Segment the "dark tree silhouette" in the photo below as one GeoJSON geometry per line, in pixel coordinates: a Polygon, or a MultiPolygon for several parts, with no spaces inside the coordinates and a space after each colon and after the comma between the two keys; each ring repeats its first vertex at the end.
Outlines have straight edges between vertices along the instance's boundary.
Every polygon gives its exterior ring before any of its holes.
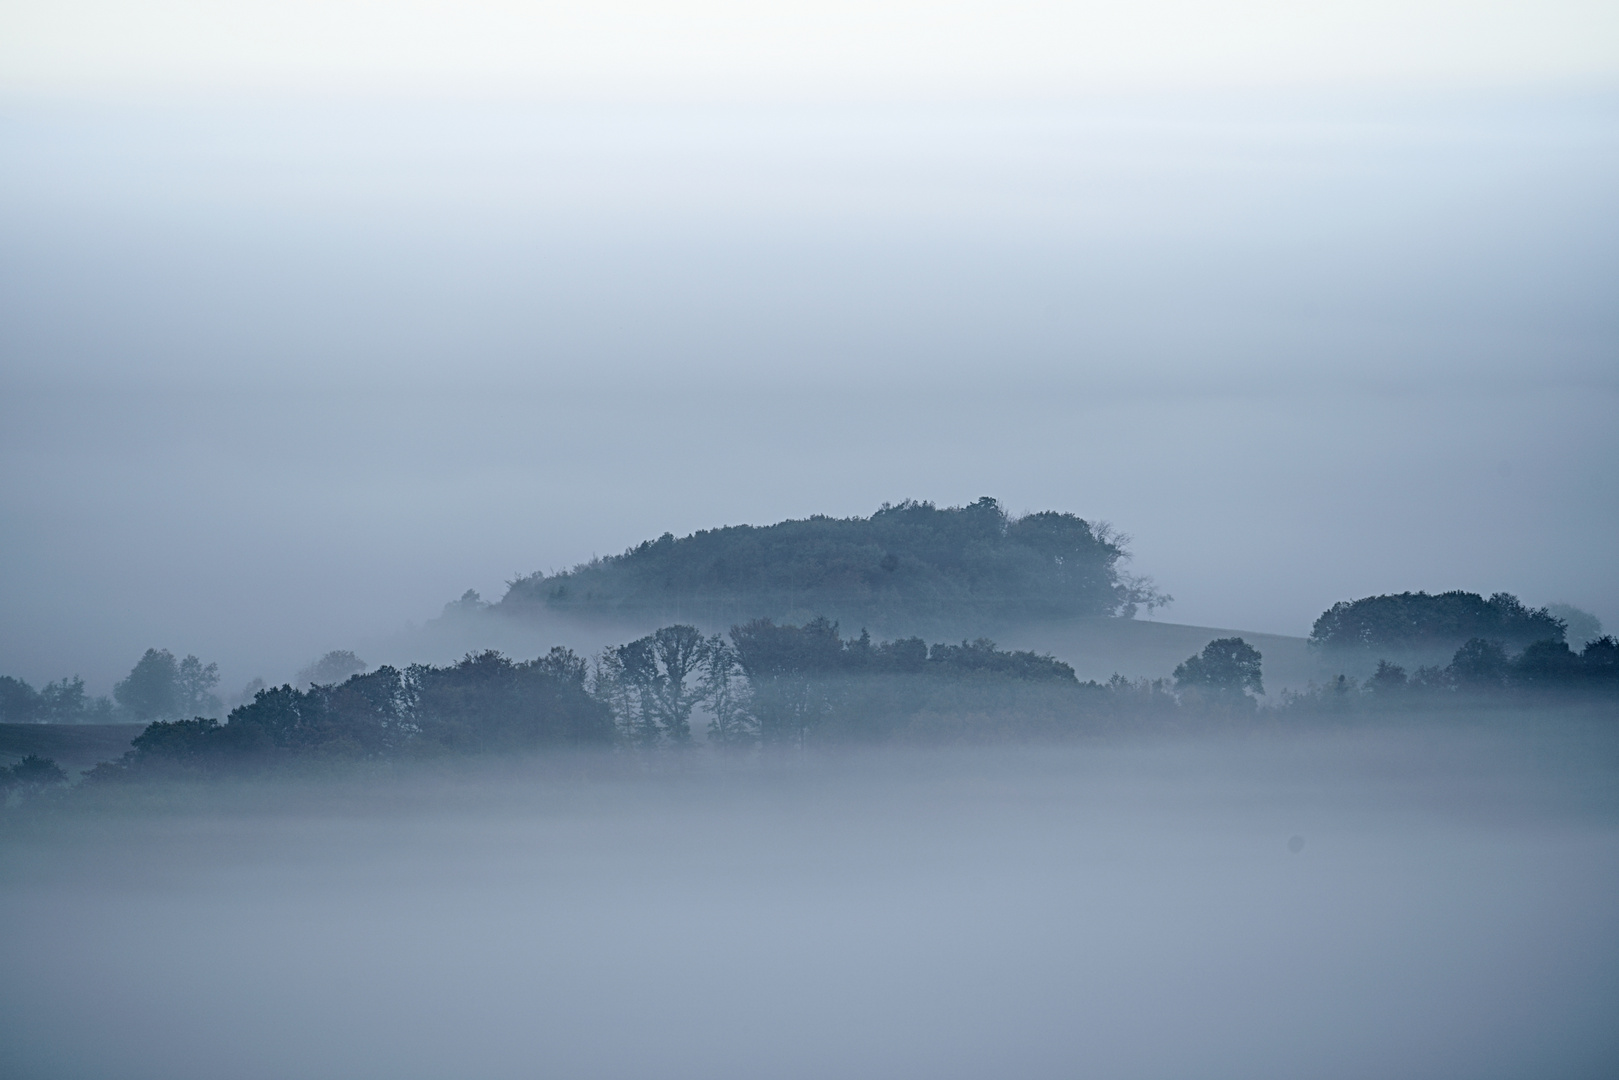
{"type": "Polygon", "coordinates": [[[39,693],[26,681],[10,676],[0,676],[0,723],[34,723],[39,721],[43,709],[39,693]]]}
{"type": "Polygon", "coordinates": [[[942,508],[921,501],[887,505],[868,518],[811,517],[762,527],[738,526],[703,531],[678,539],[669,533],[623,552],[552,575],[536,574],[513,581],[498,607],[517,614],[539,607],[574,611],[657,613],[722,622],[759,617],[783,618],[806,609],[889,627],[908,622],[953,623],[1068,616],[1125,616],[1169,601],[1147,581],[1122,573],[1126,540],[1106,526],[1063,513],[1047,512],[1011,520],[993,498],[984,498],[964,507],[942,508]]]}
{"type": "Polygon", "coordinates": [[[1454,680],[1458,686],[1473,689],[1487,689],[1504,685],[1510,668],[1507,654],[1499,643],[1481,638],[1473,638],[1462,645],[1454,655],[1450,667],[1454,680]]]}
{"type": "Polygon", "coordinates": [[[1309,638],[1314,645],[1332,648],[1364,648],[1412,649],[1436,647],[1452,648],[1475,637],[1522,647],[1540,640],[1564,640],[1565,624],[1546,609],[1528,609],[1513,594],[1496,593],[1487,600],[1477,593],[1453,591],[1434,595],[1422,592],[1375,596],[1337,603],[1316,620],[1309,638]]]}
{"type": "Polygon", "coordinates": [[[217,664],[204,664],[192,654],[178,661],[168,649],[148,649],[126,678],[115,686],[114,698],[140,721],[205,714],[214,716],[222,709],[219,700],[212,692],[219,680],[217,664]]]}
{"type": "Polygon", "coordinates": [[[166,649],[161,650],[148,648],[127,677],[115,686],[114,699],[138,719],[145,721],[174,716],[180,713],[179,666],[173,654],[166,649]]]}
{"type": "Polygon", "coordinates": [[[14,784],[25,792],[38,792],[50,787],[66,783],[68,775],[54,760],[33,754],[25,756],[8,770],[14,784]]]}
{"type": "Polygon", "coordinates": [[[1173,673],[1176,689],[1207,697],[1244,698],[1250,693],[1263,695],[1262,671],[1262,654],[1239,637],[1212,640],[1201,652],[1178,665],[1173,673]]]}
{"type": "Polygon", "coordinates": [[[1370,691],[1384,697],[1388,697],[1404,693],[1411,687],[1405,667],[1380,659],[1377,669],[1368,681],[1367,686],[1370,691]]]}

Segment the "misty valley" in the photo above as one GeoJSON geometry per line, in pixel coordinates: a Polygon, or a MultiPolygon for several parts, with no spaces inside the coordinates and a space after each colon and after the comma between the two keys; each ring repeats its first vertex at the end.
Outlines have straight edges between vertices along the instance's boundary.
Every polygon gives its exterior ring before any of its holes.
{"type": "Polygon", "coordinates": [[[984,498],[959,508],[907,501],[855,519],[818,518],[663,537],[565,571],[516,577],[498,602],[468,592],[425,628],[422,642],[510,640],[514,626],[570,640],[528,657],[476,646],[450,662],[369,663],[353,650],[331,650],[277,686],[259,678],[225,700],[215,662],[150,647],[105,698],[71,675],[39,686],[0,678],[4,808],[0,816],[0,915],[7,927],[7,1072],[29,1077],[897,1077],[1604,1076],[1619,1053],[1619,643],[1577,606],[1531,608],[1509,594],[1403,592],[1341,601],[1319,615],[1307,640],[1156,624],[1135,617],[1171,600],[1148,579],[1124,572],[1128,538],[1066,512],[1013,516],[984,498]],[[1115,659],[1161,672],[1081,677],[1115,659]]]}
{"type": "MultiPolygon", "coordinates": [[[[451,664],[369,665],[349,649],[329,652],[282,686],[251,683],[228,710],[217,695],[217,665],[150,648],[108,698],[90,699],[76,676],[35,689],[17,677],[0,676],[0,709],[7,724],[93,725],[99,738],[117,721],[145,723],[123,752],[86,770],[77,787],[456,756],[594,750],[627,755],[717,753],[731,757],[839,747],[1018,743],[1202,731],[1273,730],[1515,714],[1612,716],[1619,707],[1619,643],[1578,607],[1530,609],[1508,593],[1402,593],[1340,602],[1318,617],[1308,640],[1322,678],[1266,695],[1264,653],[1239,635],[1215,637],[1157,677],[1077,678],[1074,666],[1045,651],[1003,648],[983,634],[1070,620],[1101,629],[1171,600],[1148,579],[1123,572],[1126,537],[1066,512],[1008,515],[993,498],[956,508],[909,501],[851,519],[813,518],[663,537],[559,573],[516,578],[495,605],[468,593],[440,617],[464,633],[547,614],[623,627],[632,619],[688,618],[585,657],[563,644],[529,660],[482,648],[451,664]],[[922,637],[927,632],[961,634],[955,642],[922,637]],[[878,640],[871,624],[897,633],[878,640]]],[[[49,756],[31,751],[5,771],[9,803],[63,797],[67,773],[49,756]]]]}
{"type": "Polygon", "coordinates": [[[1619,573],[1619,3],[1584,0],[1368,3],[587,0],[337,3],[321,0],[8,0],[0,4],[0,1080],[1608,1080],[1619,1075],[1619,573]]]}

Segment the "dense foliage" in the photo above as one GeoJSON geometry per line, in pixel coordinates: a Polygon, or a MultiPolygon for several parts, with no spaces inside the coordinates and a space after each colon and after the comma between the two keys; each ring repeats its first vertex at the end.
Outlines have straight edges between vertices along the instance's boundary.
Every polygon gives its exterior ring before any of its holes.
{"type": "Polygon", "coordinates": [[[1619,703],[1619,640],[1606,636],[1586,643],[1578,654],[1560,639],[1535,642],[1514,656],[1498,642],[1482,638],[1471,639],[1457,649],[1448,664],[1422,666],[1410,671],[1401,665],[1385,659],[1364,683],[1342,674],[1326,686],[1284,695],[1280,709],[1293,712],[1338,711],[1385,713],[1456,706],[1471,709],[1494,704],[1547,704],[1575,701],[1600,703],[1608,709],[1619,703]]]}
{"type": "Polygon", "coordinates": [[[1249,695],[1263,695],[1262,654],[1239,637],[1212,640],[1201,652],[1178,665],[1173,674],[1177,691],[1203,704],[1228,706],[1250,704],[1249,695]]]}
{"type": "Polygon", "coordinates": [[[1510,593],[1496,593],[1487,600],[1477,593],[1452,591],[1433,595],[1423,592],[1376,596],[1336,603],[1315,621],[1310,636],[1311,642],[1322,647],[1397,650],[1418,650],[1435,647],[1451,648],[1477,637],[1521,648],[1542,640],[1564,641],[1566,624],[1546,609],[1529,609],[1510,593]]]}
{"type": "Polygon", "coordinates": [[[0,806],[4,806],[15,791],[25,798],[66,783],[68,779],[67,773],[51,759],[30,753],[10,767],[0,767],[0,806]]]}
{"type": "Polygon", "coordinates": [[[988,640],[929,646],[920,639],[875,643],[868,633],[846,641],[835,624],[819,618],[799,627],[758,620],[733,628],[728,639],[679,624],[602,652],[593,665],[562,647],[532,662],[514,662],[495,652],[476,653],[451,666],[382,667],[327,686],[265,688],[221,722],[206,716],[148,724],[121,760],[94,769],[93,780],[254,771],[294,764],[418,759],[449,754],[502,754],[558,748],[682,749],[693,745],[692,718],[699,710],[708,717],[707,742],[725,750],[813,741],[886,740],[966,711],[1046,725],[1079,693],[1105,698],[1110,691],[1094,683],[1079,685],[1070,667],[1048,656],[999,649],[988,640]]]}
{"type": "Polygon", "coordinates": [[[380,760],[447,753],[496,752],[612,745],[614,730],[611,711],[586,690],[587,664],[567,649],[554,649],[549,655],[518,664],[492,651],[473,655],[452,666],[413,665],[402,671],[385,666],[334,685],[315,685],[301,691],[289,685],[259,691],[252,702],[232,710],[225,723],[206,718],[153,722],[133,742],[133,748],[118,762],[99,767],[91,776],[99,781],[150,773],[256,769],[296,762],[380,760]]]}
{"type": "Polygon", "coordinates": [[[1076,616],[1126,616],[1169,600],[1147,581],[1124,574],[1118,565],[1128,557],[1122,539],[1106,527],[1066,513],[1044,512],[1011,519],[994,499],[984,498],[967,506],[940,508],[924,501],[886,505],[868,518],[815,517],[760,527],[742,525],[703,531],[678,539],[671,534],[561,573],[532,575],[514,580],[498,608],[519,614],[537,607],[588,614],[650,613],[718,625],[762,617],[780,618],[813,612],[885,629],[930,625],[991,625],[999,620],[1076,616]]]}

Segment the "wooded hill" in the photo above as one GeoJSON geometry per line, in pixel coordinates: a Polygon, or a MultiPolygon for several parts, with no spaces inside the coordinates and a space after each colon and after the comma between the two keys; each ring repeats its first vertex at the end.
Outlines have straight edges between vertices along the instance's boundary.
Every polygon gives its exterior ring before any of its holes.
{"type": "Polygon", "coordinates": [[[837,518],[818,516],[763,526],[741,525],[701,531],[679,539],[670,534],[557,574],[534,574],[513,581],[497,608],[515,616],[540,609],[576,615],[674,618],[718,627],[762,617],[800,621],[817,615],[887,633],[962,626],[976,631],[1013,621],[1083,617],[1125,618],[1168,601],[1148,580],[1123,573],[1119,565],[1129,557],[1122,538],[1106,526],[1053,510],[1012,519],[992,497],[965,506],[940,508],[931,503],[911,501],[884,506],[869,517],[837,518]]]}
{"type": "Polygon", "coordinates": [[[1486,599],[1479,594],[1457,590],[1436,594],[1421,592],[1374,596],[1336,603],[1316,620],[1309,637],[1312,645],[1333,650],[1452,650],[1471,639],[1481,639],[1520,649],[1538,642],[1564,643],[1567,625],[1546,608],[1530,609],[1509,593],[1499,592],[1486,599]]]}

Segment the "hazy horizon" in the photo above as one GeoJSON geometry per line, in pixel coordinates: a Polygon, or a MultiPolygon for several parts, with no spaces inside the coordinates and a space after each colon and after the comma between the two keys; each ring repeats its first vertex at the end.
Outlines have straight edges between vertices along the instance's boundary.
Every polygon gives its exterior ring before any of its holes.
{"type": "Polygon", "coordinates": [[[1531,608],[1570,603],[1569,626],[1619,630],[1619,5],[1601,0],[1139,0],[794,0],[748,5],[726,0],[11,0],[0,6],[0,875],[0,1054],[17,1080],[338,1077],[807,1078],[1600,1078],[1619,1060],[1619,644],[1555,641],[1553,617],[1506,603],[1376,601],[1336,613],[1324,648],[1302,640],[1335,602],[1409,591],[1511,593],[1531,608]],[[907,499],[969,509],[782,530],[763,543],[654,545],[634,560],[528,590],[525,625],[454,601],[674,533],[872,512],[907,499]],[[1159,594],[1156,622],[1105,620],[1159,594]]]}
{"type": "Polygon", "coordinates": [[[1013,512],[1060,508],[1132,534],[1133,564],[1177,599],[1158,619],[1299,636],[1335,600],[1405,589],[1511,591],[1532,605],[1566,600],[1619,626],[1616,380],[1619,124],[1612,94],[1235,92],[1105,96],[1045,105],[696,106],[377,103],[239,97],[122,105],[15,98],[0,109],[3,154],[0,442],[6,570],[0,581],[0,670],[41,682],[79,671],[102,692],[153,645],[220,661],[226,687],[294,670],[321,652],[394,637],[470,587],[493,599],[513,575],[568,566],[660,534],[818,514],[855,515],[907,497],[954,505],[992,494],[1013,512]]]}

